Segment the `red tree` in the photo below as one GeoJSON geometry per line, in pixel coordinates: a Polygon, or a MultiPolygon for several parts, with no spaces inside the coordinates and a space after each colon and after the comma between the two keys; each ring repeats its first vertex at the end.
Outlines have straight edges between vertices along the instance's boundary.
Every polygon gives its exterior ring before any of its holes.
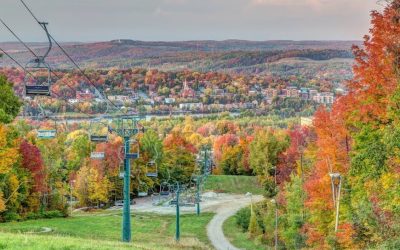
{"type": "Polygon", "coordinates": [[[28,170],[31,174],[33,178],[33,191],[43,193],[47,191],[47,186],[45,182],[46,176],[45,166],[44,165],[40,150],[34,145],[25,140],[23,140],[20,145],[20,152],[22,156],[22,167],[28,170]]]}

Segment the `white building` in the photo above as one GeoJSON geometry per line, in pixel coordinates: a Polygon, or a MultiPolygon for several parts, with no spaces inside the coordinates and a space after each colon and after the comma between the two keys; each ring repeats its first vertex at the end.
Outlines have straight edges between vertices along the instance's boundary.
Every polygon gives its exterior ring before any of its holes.
{"type": "Polygon", "coordinates": [[[317,93],[317,95],[313,96],[313,100],[318,103],[325,104],[333,104],[334,100],[334,94],[330,92],[323,92],[321,93],[317,93]]]}
{"type": "Polygon", "coordinates": [[[166,104],[171,104],[175,103],[175,98],[165,98],[165,100],[164,100],[166,104]]]}
{"type": "Polygon", "coordinates": [[[182,103],[178,105],[181,110],[185,110],[202,109],[203,107],[203,103],[182,103]]]}

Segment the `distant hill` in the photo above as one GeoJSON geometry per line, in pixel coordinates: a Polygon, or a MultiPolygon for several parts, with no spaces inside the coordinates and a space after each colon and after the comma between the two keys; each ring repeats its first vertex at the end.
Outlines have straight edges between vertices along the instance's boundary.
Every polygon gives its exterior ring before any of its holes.
{"type": "MultiPolygon", "coordinates": [[[[180,70],[186,68],[205,71],[212,70],[229,70],[237,72],[245,72],[264,71],[262,65],[275,62],[285,58],[301,58],[315,60],[328,60],[336,58],[348,59],[352,58],[351,48],[352,44],[361,45],[360,41],[252,41],[236,40],[214,41],[187,41],[167,42],[157,41],[151,42],[121,39],[105,42],[83,43],[62,43],[63,47],[78,63],[84,67],[107,68],[113,67],[122,68],[138,67],[151,68],[160,68],[164,70],[180,70]]],[[[0,47],[6,50],[22,63],[27,62],[31,56],[25,48],[17,43],[0,43],[0,47]]],[[[71,67],[70,63],[58,48],[54,47],[48,58],[48,62],[54,67],[62,68],[71,67]]],[[[27,43],[39,54],[44,53],[46,43],[27,43]]],[[[11,61],[4,57],[0,62],[0,66],[10,65],[11,61]]]]}

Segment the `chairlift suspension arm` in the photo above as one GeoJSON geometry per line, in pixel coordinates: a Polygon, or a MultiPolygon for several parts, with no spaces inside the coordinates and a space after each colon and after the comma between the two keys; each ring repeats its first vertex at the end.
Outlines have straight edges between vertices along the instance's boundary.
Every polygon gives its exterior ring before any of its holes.
{"type": "Polygon", "coordinates": [[[43,62],[46,57],[47,57],[50,52],[52,48],[52,40],[47,28],[48,23],[46,22],[39,22],[39,23],[42,27],[44,31],[45,31],[49,42],[49,46],[46,52],[46,53],[42,56],[43,62]]]}

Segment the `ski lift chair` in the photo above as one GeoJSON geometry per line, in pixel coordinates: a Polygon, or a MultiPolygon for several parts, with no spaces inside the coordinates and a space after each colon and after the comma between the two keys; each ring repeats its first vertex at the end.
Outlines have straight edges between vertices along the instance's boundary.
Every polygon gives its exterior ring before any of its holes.
{"type": "Polygon", "coordinates": [[[125,153],[125,157],[129,159],[138,159],[139,157],[139,150],[140,150],[138,142],[135,140],[130,140],[129,143],[129,151],[125,149],[124,148],[125,153]]]}
{"type": "Polygon", "coordinates": [[[139,181],[138,193],[138,197],[144,197],[148,196],[148,189],[149,191],[147,184],[143,182],[139,181]]]}
{"type": "Polygon", "coordinates": [[[54,139],[56,137],[57,133],[57,124],[55,120],[54,121],[54,128],[50,129],[38,129],[37,132],[37,138],[42,139],[54,139]]]}
{"type": "Polygon", "coordinates": [[[158,176],[158,171],[156,162],[153,160],[149,162],[146,165],[146,176],[148,177],[157,178],[158,176]]]}
{"type": "MultiPolygon", "coordinates": [[[[29,80],[29,74],[26,74],[24,79],[25,95],[28,96],[50,96],[51,94],[50,88],[51,84],[51,69],[48,63],[45,62],[45,59],[48,55],[51,50],[52,46],[52,41],[49,33],[47,29],[47,23],[42,22],[38,24],[40,24],[45,31],[48,39],[49,45],[47,50],[43,56],[36,56],[33,59],[29,60],[25,67],[27,72],[31,72],[43,70],[47,72],[47,78],[43,81],[37,81],[33,79],[29,80]]],[[[42,79],[37,79],[40,80],[42,79]]]]}
{"type": "Polygon", "coordinates": [[[98,119],[94,119],[90,121],[89,129],[90,137],[90,141],[93,142],[97,143],[106,142],[108,141],[108,135],[109,129],[107,126],[107,133],[105,134],[100,133],[97,131],[96,130],[96,125],[98,125],[102,122],[98,119]]]}

